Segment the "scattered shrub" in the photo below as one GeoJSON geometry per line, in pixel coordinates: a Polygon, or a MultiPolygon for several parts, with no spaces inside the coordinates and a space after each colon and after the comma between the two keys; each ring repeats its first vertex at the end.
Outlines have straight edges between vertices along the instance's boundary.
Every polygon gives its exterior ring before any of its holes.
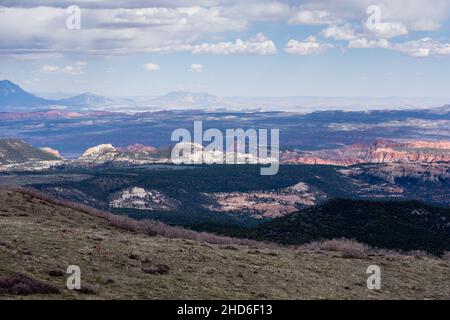
{"type": "Polygon", "coordinates": [[[79,290],[77,290],[79,293],[89,295],[96,295],[96,289],[92,286],[88,284],[83,284],[79,290]]]}
{"type": "Polygon", "coordinates": [[[341,252],[343,258],[365,258],[370,252],[370,248],[366,245],[353,240],[343,239],[332,239],[334,240],[329,240],[313,242],[302,247],[308,250],[324,250],[341,252]]]}
{"type": "Polygon", "coordinates": [[[155,275],[163,275],[169,273],[170,269],[167,265],[159,264],[154,266],[145,267],[142,269],[144,273],[155,275]]]}
{"type": "Polygon", "coordinates": [[[11,248],[11,245],[9,243],[2,241],[0,241],[0,246],[10,249],[8,248],[11,248]]]}
{"type": "Polygon", "coordinates": [[[450,263],[450,251],[445,251],[441,258],[441,259],[445,261],[449,261],[450,263]]]}
{"type": "Polygon", "coordinates": [[[227,245],[223,247],[223,249],[228,250],[234,251],[238,251],[238,248],[234,246],[230,245],[227,245]]]}
{"type": "Polygon", "coordinates": [[[424,251],[420,250],[415,250],[407,253],[407,255],[413,256],[417,259],[421,259],[425,258],[432,259],[436,257],[424,251]]]}
{"type": "Polygon", "coordinates": [[[135,253],[131,253],[130,255],[129,253],[129,258],[133,260],[140,260],[140,258],[139,254],[135,253]]]}
{"type": "Polygon", "coordinates": [[[49,276],[56,277],[63,277],[65,275],[63,271],[59,270],[51,270],[48,272],[49,276]]]}
{"type": "Polygon", "coordinates": [[[8,278],[0,279],[0,294],[4,294],[19,295],[23,296],[35,294],[56,294],[60,293],[59,289],[53,286],[39,281],[22,274],[16,274],[8,278]]]}

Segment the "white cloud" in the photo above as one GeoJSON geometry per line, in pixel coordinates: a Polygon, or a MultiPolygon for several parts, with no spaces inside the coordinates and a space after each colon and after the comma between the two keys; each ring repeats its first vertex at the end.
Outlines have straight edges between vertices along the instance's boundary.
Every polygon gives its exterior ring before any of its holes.
{"type": "Polygon", "coordinates": [[[400,36],[405,35],[407,35],[409,32],[407,28],[404,24],[396,22],[382,22],[374,25],[372,29],[369,30],[374,34],[379,37],[386,38],[391,38],[400,36]]]}
{"type": "Polygon", "coordinates": [[[381,23],[402,23],[409,31],[420,30],[436,30],[444,21],[450,17],[450,0],[434,0],[431,2],[428,0],[382,0],[378,1],[370,0],[344,0],[340,1],[332,0],[302,0],[301,9],[312,11],[323,11],[330,12],[332,16],[335,20],[357,23],[365,22],[369,16],[365,12],[370,5],[376,5],[380,7],[381,11],[381,23]]]}
{"type": "Polygon", "coordinates": [[[53,74],[59,74],[76,75],[80,75],[84,73],[84,69],[87,64],[86,62],[77,62],[73,65],[69,65],[60,67],[60,66],[49,65],[45,65],[41,67],[40,71],[44,73],[53,74]]]}
{"type": "Polygon", "coordinates": [[[348,46],[350,48],[358,48],[362,49],[377,48],[382,48],[387,49],[391,47],[391,45],[389,41],[385,39],[377,39],[357,38],[359,39],[354,39],[349,41],[348,46]]]}
{"type": "Polygon", "coordinates": [[[329,26],[321,32],[322,35],[327,38],[332,38],[336,40],[351,40],[356,38],[355,31],[353,27],[348,24],[344,24],[346,25],[331,25],[329,26]]]}
{"type": "Polygon", "coordinates": [[[298,11],[287,21],[292,24],[318,25],[323,24],[334,24],[349,23],[363,27],[369,16],[366,12],[367,8],[372,5],[376,5],[380,7],[381,11],[381,24],[378,31],[378,36],[386,38],[407,34],[407,31],[431,31],[438,30],[441,26],[450,16],[450,0],[433,0],[431,4],[429,0],[383,0],[379,1],[367,0],[344,0],[340,1],[332,0],[303,0],[298,8],[294,8],[298,11]]]}
{"type": "Polygon", "coordinates": [[[199,7],[177,8],[113,9],[82,9],[82,30],[67,30],[66,25],[67,14],[64,8],[48,7],[38,7],[34,8],[6,8],[0,19],[0,54],[6,55],[64,52],[71,52],[95,55],[130,55],[138,53],[155,52],[161,52],[170,49],[184,48],[203,39],[229,32],[243,31],[247,28],[248,22],[240,18],[227,17],[223,15],[223,9],[217,7],[205,8],[199,7]]]}
{"type": "MultiPolygon", "coordinates": [[[[436,30],[445,19],[449,17],[450,9],[450,1],[446,0],[433,0],[432,3],[428,0],[384,0],[379,3],[381,10],[382,17],[382,22],[388,22],[402,24],[406,28],[413,31],[415,30],[426,31],[436,30]]],[[[362,0],[365,1],[372,1],[370,0],[362,0]]]]}
{"type": "Polygon", "coordinates": [[[303,41],[294,40],[294,39],[289,40],[286,46],[285,50],[287,53],[307,56],[305,55],[319,54],[324,52],[329,49],[333,48],[333,45],[328,43],[319,43],[316,38],[311,36],[307,38],[303,41]]]}
{"type": "Polygon", "coordinates": [[[338,21],[335,15],[328,11],[322,10],[316,10],[312,11],[304,10],[300,10],[293,15],[288,21],[289,24],[294,25],[319,25],[336,23],[338,21]]]}
{"type": "Polygon", "coordinates": [[[402,52],[415,57],[422,57],[437,56],[450,55],[450,43],[442,43],[434,40],[430,38],[424,38],[418,40],[410,41],[403,43],[396,44],[393,49],[397,51],[402,52]]]}
{"type": "Polygon", "coordinates": [[[48,73],[59,73],[60,71],[60,67],[49,65],[45,65],[41,67],[41,72],[48,73]]]}
{"type": "Polygon", "coordinates": [[[149,71],[158,71],[160,70],[160,66],[157,64],[152,63],[148,63],[144,65],[145,69],[149,71]]]}
{"type": "Polygon", "coordinates": [[[170,8],[191,6],[193,5],[206,6],[218,3],[220,1],[202,0],[116,0],[112,1],[108,0],[34,0],[2,0],[2,4],[6,6],[31,7],[42,6],[44,1],[46,6],[51,6],[63,8],[66,8],[71,5],[78,5],[84,8],[96,9],[107,8],[128,7],[133,8],[156,7],[166,7],[170,8]]]}
{"type": "Polygon", "coordinates": [[[224,9],[224,15],[235,18],[239,18],[244,19],[248,21],[274,21],[284,19],[289,16],[291,9],[288,4],[280,2],[272,1],[251,1],[247,0],[238,2],[230,7],[224,9]]]}
{"type": "Polygon", "coordinates": [[[438,22],[430,20],[420,20],[412,23],[411,24],[410,28],[415,31],[435,31],[441,28],[441,24],[438,22]]]}
{"type": "Polygon", "coordinates": [[[251,54],[266,55],[273,54],[277,53],[277,49],[273,41],[267,38],[261,33],[252,38],[248,41],[244,41],[238,38],[235,42],[222,42],[213,44],[209,43],[204,43],[199,45],[195,45],[191,51],[195,54],[206,54],[204,53],[213,54],[251,54]]]}
{"type": "MultiPolygon", "coordinates": [[[[438,30],[450,16],[450,0],[433,0],[432,4],[427,0],[338,0],[250,0],[246,1],[228,0],[120,0],[113,1],[99,0],[48,0],[44,1],[32,0],[2,0],[0,30],[0,58],[28,59],[25,57],[45,59],[51,55],[77,54],[106,56],[183,51],[194,51],[198,53],[230,54],[234,53],[271,54],[276,52],[276,45],[269,38],[263,41],[245,40],[228,41],[220,40],[226,35],[232,38],[232,33],[252,30],[263,22],[274,21],[296,25],[329,25],[322,33],[323,37],[348,41],[364,38],[373,41],[377,38],[387,39],[420,31],[438,30]],[[79,5],[82,9],[82,29],[73,31],[66,28],[66,8],[70,5],[79,5]],[[381,23],[372,33],[364,26],[367,19],[366,8],[375,3],[381,7],[381,23]]],[[[440,50],[429,50],[437,54],[440,50]]],[[[295,47],[295,41],[290,44],[295,47]]],[[[314,47],[318,44],[308,44],[314,47]]]]}
{"type": "Polygon", "coordinates": [[[450,55],[450,43],[443,43],[434,40],[430,38],[426,38],[400,43],[392,43],[385,39],[376,39],[358,38],[360,39],[351,40],[348,45],[349,48],[377,48],[388,49],[396,51],[407,54],[414,57],[419,57],[444,56],[450,55]]]}
{"type": "Polygon", "coordinates": [[[198,73],[202,73],[204,70],[204,66],[201,64],[191,64],[190,67],[190,71],[193,72],[198,73]]]}

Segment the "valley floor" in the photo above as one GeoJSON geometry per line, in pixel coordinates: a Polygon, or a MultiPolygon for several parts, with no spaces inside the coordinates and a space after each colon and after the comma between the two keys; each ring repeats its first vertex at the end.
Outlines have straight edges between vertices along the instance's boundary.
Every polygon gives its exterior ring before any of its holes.
{"type": "Polygon", "coordinates": [[[309,251],[291,248],[261,249],[235,245],[217,245],[189,240],[151,237],[122,230],[112,226],[107,221],[73,209],[14,191],[2,190],[0,196],[0,282],[18,272],[58,288],[60,294],[21,296],[0,293],[0,299],[34,298],[55,299],[386,299],[450,299],[450,262],[422,257],[370,255],[362,259],[346,259],[339,252],[319,251],[309,251]],[[90,287],[85,294],[65,289],[68,265],[78,265],[81,269],[83,286],[90,287]],[[382,271],[382,289],[371,291],[366,288],[367,268],[371,265],[379,265],[382,271]],[[166,270],[157,275],[150,270],[166,270]]]}

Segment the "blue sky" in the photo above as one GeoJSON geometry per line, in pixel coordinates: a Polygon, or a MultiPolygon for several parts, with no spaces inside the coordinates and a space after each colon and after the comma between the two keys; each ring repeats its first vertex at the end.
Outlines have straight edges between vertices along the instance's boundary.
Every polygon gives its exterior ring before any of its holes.
{"type": "Polygon", "coordinates": [[[64,92],[71,93],[90,92],[116,96],[157,95],[179,90],[186,91],[207,92],[221,96],[292,96],[449,97],[450,69],[450,0],[435,0],[432,5],[427,0],[389,0],[379,1],[359,0],[251,1],[216,0],[122,1],[73,1],[58,0],[36,1],[16,1],[2,0],[0,6],[0,78],[13,80],[32,92],[64,92]],[[67,12],[67,6],[77,5],[80,10],[80,28],[67,28],[67,21],[77,16],[77,11],[67,12]]]}

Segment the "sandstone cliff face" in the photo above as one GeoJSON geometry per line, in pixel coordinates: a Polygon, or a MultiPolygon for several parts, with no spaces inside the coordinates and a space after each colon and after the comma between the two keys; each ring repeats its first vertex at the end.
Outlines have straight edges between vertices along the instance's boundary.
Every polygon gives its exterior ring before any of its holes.
{"type": "Polygon", "coordinates": [[[346,166],[364,163],[423,163],[450,162],[450,141],[416,141],[400,142],[380,140],[370,145],[356,145],[348,146],[335,150],[324,150],[312,152],[291,152],[282,156],[282,161],[288,163],[318,164],[327,165],[335,165],[346,166]]]}

